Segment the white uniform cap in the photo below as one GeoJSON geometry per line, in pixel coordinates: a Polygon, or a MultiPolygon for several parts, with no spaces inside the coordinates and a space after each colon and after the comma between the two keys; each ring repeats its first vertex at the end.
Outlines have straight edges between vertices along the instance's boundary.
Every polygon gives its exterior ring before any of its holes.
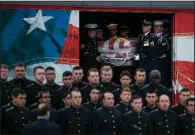
{"type": "Polygon", "coordinates": [[[106,26],[108,29],[115,29],[116,28],[118,24],[114,24],[112,23],[106,26]]]}
{"type": "Polygon", "coordinates": [[[88,24],[84,26],[86,27],[84,28],[91,29],[95,29],[99,26],[96,24],[88,24]]]}
{"type": "Polygon", "coordinates": [[[157,20],[158,21],[154,21],[153,24],[156,25],[163,25],[163,21],[157,20]]]}

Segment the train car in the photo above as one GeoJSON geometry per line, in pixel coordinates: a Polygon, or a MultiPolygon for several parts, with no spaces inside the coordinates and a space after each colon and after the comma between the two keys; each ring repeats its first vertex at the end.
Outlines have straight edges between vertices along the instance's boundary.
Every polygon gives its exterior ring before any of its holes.
{"type": "MultiPolygon", "coordinates": [[[[19,62],[24,62],[27,66],[27,77],[34,79],[33,78],[32,69],[38,64],[44,66],[44,67],[51,66],[55,67],[57,74],[56,82],[61,82],[61,74],[66,70],[72,70],[73,66],[80,64],[80,47],[83,36],[83,26],[90,14],[98,19],[100,22],[106,18],[101,17],[105,14],[115,14],[113,18],[117,17],[121,18],[119,14],[133,14],[136,16],[146,13],[157,17],[168,14],[172,22],[172,61],[171,59],[172,87],[174,94],[173,101],[178,102],[178,93],[183,87],[187,87],[191,89],[193,96],[194,94],[194,15],[193,4],[185,4],[189,2],[180,3],[182,2],[158,2],[133,2],[124,2],[112,4],[112,2],[95,2],[97,3],[89,2],[46,2],[39,3],[31,2],[19,3],[15,2],[9,3],[4,2],[0,5],[1,9],[2,22],[1,35],[2,42],[1,53],[2,62],[9,65],[10,69],[12,69],[14,63],[19,62]],[[97,12],[102,12],[96,17],[97,12]]],[[[122,43],[115,43],[118,45],[112,48],[119,51],[115,53],[106,51],[111,47],[106,45],[108,43],[103,43],[99,50],[102,54],[97,58],[100,59],[106,57],[108,62],[112,61],[115,66],[120,66],[124,64],[129,65],[127,58],[131,58],[135,50],[131,48],[132,54],[120,50],[130,46],[128,46],[129,42],[137,42],[133,40],[128,40],[122,43]]],[[[124,20],[131,20],[133,21],[134,17],[130,18],[127,15],[124,20]]],[[[133,28],[132,26],[133,31],[137,31],[133,28]]],[[[11,73],[10,78],[13,76],[11,73]]]]}

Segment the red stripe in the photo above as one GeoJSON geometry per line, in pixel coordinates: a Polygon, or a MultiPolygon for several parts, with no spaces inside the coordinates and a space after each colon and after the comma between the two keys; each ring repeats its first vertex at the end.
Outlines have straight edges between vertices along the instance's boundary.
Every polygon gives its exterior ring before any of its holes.
{"type": "Polygon", "coordinates": [[[57,63],[75,64],[79,65],[79,28],[76,27],[71,24],[69,24],[68,29],[68,35],[65,41],[64,47],[63,49],[60,57],[57,61],[57,63]]]}
{"type": "Polygon", "coordinates": [[[114,50],[114,43],[116,39],[112,39],[109,43],[109,48],[110,50],[114,50]]]}
{"type": "Polygon", "coordinates": [[[21,9],[19,8],[28,9],[51,9],[55,10],[55,9],[72,10],[89,11],[96,11],[113,12],[139,12],[146,13],[144,12],[157,13],[171,13],[186,12],[190,13],[193,12],[193,9],[187,9],[165,8],[136,8],[120,7],[116,7],[98,6],[65,6],[47,5],[36,5],[18,4],[2,4],[1,3],[0,8],[4,8],[21,9]]]}
{"type": "Polygon", "coordinates": [[[174,23],[174,31],[175,35],[194,35],[194,12],[192,13],[179,13],[175,14],[174,23]]]}

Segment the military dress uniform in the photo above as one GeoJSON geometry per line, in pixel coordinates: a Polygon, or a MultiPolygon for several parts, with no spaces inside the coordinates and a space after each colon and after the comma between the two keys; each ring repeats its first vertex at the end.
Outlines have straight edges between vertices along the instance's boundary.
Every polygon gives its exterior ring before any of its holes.
{"type": "Polygon", "coordinates": [[[34,82],[26,78],[21,79],[15,78],[11,80],[7,83],[15,85],[15,87],[18,87],[24,90],[26,90],[26,87],[34,82]]]}
{"type": "Polygon", "coordinates": [[[141,96],[141,91],[140,91],[144,86],[145,88],[146,84],[144,84],[140,86],[138,86],[138,85],[134,83],[135,84],[130,85],[130,88],[132,92],[132,96],[137,95],[141,96]]]}
{"type": "Polygon", "coordinates": [[[127,113],[127,112],[131,111],[130,102],[127,106],[125,103],[121,102],[119,102],[115,107],[123,114],[127,113]]]}
{"type": "Polygon", "coordinates": [[[87,102],[82,105],[83,107],[88,109],[89,110],[94,113],[100,108],[102,107],[102,104],[100,102],[94,103],[90,101],[91,102],[87,102]]]}
{"type": "Polygon", "coordinates": [[[21,108],[17,107],[14,105],[12,107],[8,108],[5,112],[5,120],[3,124],[5,125],[5,128],[6,134],[21,134],[22,130],[24,125],[30,123],[32,120],[32,113],[25,107],[21,108]]]}
{"type": "Polygon", "coordinates": [[[91,84],[87,84],[86,86],[79,89],[81,93],[82,97],[82,103],[85,103],[90,101],[90,99],[89,94],[91,90],[93,87],[91,84]]]}
{"type": "Polygon", "coordinates": [[[177,113],[178,116],[182,114],[187,112],[187,110],[184,105],[183,106],[180,102],[180,104],[177,104],[171,107],[172,110],[176,113],[177,113]]]}
{"type": "Polygon", "coordinates": [[[186,113],[181,115],[180,115],[178,119],[179,119],[178,122],[179,120],[178,124],[179,126],[179,135],[195,135],[195,117],[189,114],[190,113],[186,113]]]}
{"type": "Polygon", "coordinates": [[[152,108],[146,105],[146,107],[145,105],[142,109],[142,111],[146,113],[150,113],[152,111],[157,109],[157,107],[156,106],[152,108]]]}
{"type": "Polygon", "coordinates": [[[115,82],[110,82],[106,83],[102,82],[99,84],[99,87],[100,93],[104,93],[105,91],[109,91],[113,92],[119,90],[120,90],[120,86],[119,85],[114,83],[115,82]]]}
{"type": "Polygon", "coordinates": [[[150,129],[149,127],[150,133],[152,135],[157,135],[161,134],[160,135],[164,134],[169,135],[174,135],[178,134],[178,117],[176,113],[170,110],[166,111],[160,110],[161,109],[157,109],[153,111],[149,114],[150,118],[150,125],[149,123],[150,129]]]}
{"type": "Polygon", "coordinates": [[[64,109],[59,110],[58,114],[59,118],[57,123],[60,125],[61,130],[62,134],[74,135],[77,134],[91,134],[93,130],[92,114],[91,113],[88,109],[82,107],[78,108],[78,109],[71,106],[72,107],[66,108],[62,108],[64,109]]]}
{"type": "Polygon", "coordinates": [[[148,126],[149,122],[149,118],[147,113],[142,112],[138,113],[134,111],[130,111],[126,113],[125,114],[123,118],[122,127],[122,135],[149,135],[149,128],[148,126]]]}
{"type": "Polygon", "coordinates": [[[96,114],[95,118],[94,133],[98,135],[104,135],[102,134],[109,135],[115,135],[120,133],[121,129],[121,120],[122,116],[121,112],[117,109],[113,107],[114,108],[109,108],[103,107],[99,109],[96,114]]]}

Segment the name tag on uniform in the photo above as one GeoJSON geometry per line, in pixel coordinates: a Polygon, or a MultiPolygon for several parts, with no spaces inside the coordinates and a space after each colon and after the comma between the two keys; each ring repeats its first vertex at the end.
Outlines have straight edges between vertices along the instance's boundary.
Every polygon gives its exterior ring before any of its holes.
{"type": "Polygon", "coordinates": [[[148,40],[144,42],[144,46],[149,46],[149,41],[148,40]]]}

